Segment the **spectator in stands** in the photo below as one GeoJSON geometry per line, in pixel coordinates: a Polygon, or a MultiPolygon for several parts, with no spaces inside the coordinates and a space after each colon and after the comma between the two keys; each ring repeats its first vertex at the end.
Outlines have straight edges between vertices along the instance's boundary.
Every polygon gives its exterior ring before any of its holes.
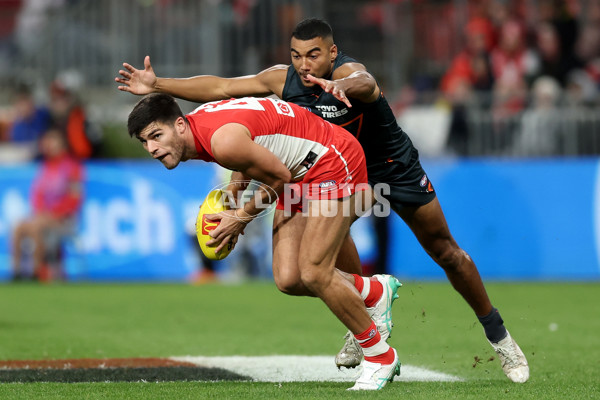
{"type": "Polygon", "coordinates": [[[51,116],[49,111],[46,107],[37,106],[30,88],[25,85],[20,85],[16,90],[13,106],[14,119],[8,134],[8,139],[14,143],[35,148],[39,139],[48,128],[51,122],[51,116]]]}
{"type": "Polygon", "coordinates": [[[0,108],[0,150],[2,147],[2,142],[8,141],[8,133],[12,123],[11,113],[10,110],[0,108]]]}
{"type": "Polygon", "coordinates": [[[494,30],[492,25],[487,19],[481,18],[475,18],[468,23],[465,29],[465,33],[466,45],[464,50],[455,57],[449,69],[442,79],[441,87],[444,92],[452,97],[458,92],[462,92],[465,85],[469,90],[484,91],[488,91],[492,89],[493,79],[490,68],[489,57],[494,41],[494,30]]]}
{"type": "Polygon", "coordinates": [[[17,17],[16,17],[14,34],[18,51],[25,56],[34,54],[40,50],[48,38],[44,33],[48,31],[44,30],[51,22],[50,15],[64,7],[67,0],[22,0],[22,3],[17,17]]]}
{"type": "MultiPolygon", "coordinates": [[[[574,69],[568,74],[565,89],[565,99],[568,106],[573,107],[590,107],[592,108],[596,106],[596,102],[599,97],[600,91],[600,82],[596,82],[588,66],[588,69],[574,69]]],[[[598,59],[600,67],[600,58],[599,61],[598,59]]]]}
{"type": "Polygon", "coordinates": [[[570,72],[567,78],[567,89],[569,92],[569,96],[573,103],[582,103],[588,105],[593,105],[600,91],[600,0],[589,1],[586,10],[586,15],[576,44],[575,51],[576,56],[582,63],[581,69],[577,69],[570,72]]]}
{"type": "Polygon", "coordinates": [[[566,42],[560,40],[559,32],[553,23],[543,22],[536,27],[536,43],[540,58],[540,65],[539,76],[550,76],[557,80],[563,88],[566,83],[568,74],[571,70],[579,67],[580,63],[574,55],[572,48],[563,49],[566,42]]]}
{"type": "Polygon", "coordinates": [[[559,153],[561,125],[561,115],[557,107],[561,94],[561,88],[557,80],[546,75],[535,80],[532,86],[531,94],[532,98],[532,106],[523,113],[521,134],[517,141],[515,152],[517,154],[531,156],[549,156],[559,153]]]}
{"type": "Polygon", "coordinates": [[[527,48],[525,38],[525,31],[523,25],[515,19],[509,19],[502,24],[498,45],[491,53],[491,61],[494,80],[494,112],[496,116],[501,117],[510,116],[520,112],[525,108],[527,99],[528,83],[533,77],[539,68],[539,62],[536,54],[527,48]]]}
{"type": "MultiPolygon", "coordinates": [[[[561,64],[566,71],[559,69],[560,75],[552,75],[564,88],[565,78],[569,70],[578,66],[578,61],[575,55],[575,45],[580,33],[579,19],[584,17],[581,0],[543,0],[540,5],[541,22],[546,22],[550,24],[555,34],[557,44],[560,54],[560,63],[556,60],[552,60],[552,63],[561,64]],[[544,3],[549,3],[546,11],[544,11],[544,3]]],[[[542,71],[540,75],[551,75],[546,71],[542,71]]],[[[594,2],[590,1],[588,5],[594,2]]]]}
{"type": "Polygon", "coordinates": [[[4,72],[16,67],[15,59],[14,59],[16,52],[16,46],[13,33],[16,24],[16,20],[21,7],[21,0],[3,0],[1,3],[0,22],[0,71],[4,72]]]}
{"type": "Polygon", "coordinates": [[[94,147],[90,137],[89,126],[84,108],[78,100],[74,92],[70,89],[60,80],[55,80],[50,87],[50,108],[54,124],[65,133],[69,150],[76,157],[80,159],[88,159],[94,154],[94,147]]]}
{"type": "Polygon", "coordinates": [[[31,199],[32,215],[16,225],[13,234],[12,260],[15,280],[27,277],[27,267],[23,265],[24,255],[28,243],[33,243],[28,247],[32,250],[30,267],[34,277],[42,279],[46,276],[47,269],[46,262],[48,253],[53,250],[46,245],[51,234],[60,238],[72,231],[82,200],[82,180],[83,172],[82,165],[69,154],[65,137],[61,131],[55,128],[51,128],[45,132],[39,142],[42,159],[39,172],[32,186],[31,199]]]}
{"type": "Polygon", "coordinates": [[[444,95],[451,105],[452,109],[452,114],[448,139],[448,148],[459,154],[466,154],[469,137],[469,129],[466,121],[467,104],[473,101],[473,93],[479,94],[477,103],[486,108],[488,96],[493,84],[493,77],[491,69],[489,55],[494,42],[494,30],[492,24],[486,19],[479,17],[470,21],[465,28],[466,45],[464,50],[455,57],[449,69],[442,78],[441,87],[444,95]]]}

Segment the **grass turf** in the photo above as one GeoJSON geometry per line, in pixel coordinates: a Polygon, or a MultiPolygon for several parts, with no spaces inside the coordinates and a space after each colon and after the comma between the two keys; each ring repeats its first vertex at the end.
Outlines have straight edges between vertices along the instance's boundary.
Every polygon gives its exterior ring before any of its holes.
{"type": "MultiPolygon", "coordinates": [[[[600,284],[518,283],[487,284],[489,295],[501,312],[507,326],[528,357],[531,369],[531,380],[523,385],[512,384],[503,376],[498,360],[488,361],[494,354],[471,311],[447,283],[407,283],[400,290],[400,298],[394,305],[395,330],[389,342],[398,349],[402,362],[460,376],[465,382],[395,382],[378,393],[347,393],[347,383],[185,382],[81,383],[5,383],[0,385],[0,398],[88,399],[121,398],[133,399],[238,398],[258,399],[273,398],[352,398],[463,399],[530,399],[600,398],[599,377],[600,320],[596,311],[600,296],[600,284]]],[[[276,354],[335,355],[345,330],[319,300],[286,296],[277,292],[273,284],[253,283],[239,286],[211,285],[198,287],[172,284],[135,284],[3,285],[0,289],[0,304],[4,305],[0,318],[0,360],[105,357],[164,357],[180,355],[267,355],[276,354]]]]}

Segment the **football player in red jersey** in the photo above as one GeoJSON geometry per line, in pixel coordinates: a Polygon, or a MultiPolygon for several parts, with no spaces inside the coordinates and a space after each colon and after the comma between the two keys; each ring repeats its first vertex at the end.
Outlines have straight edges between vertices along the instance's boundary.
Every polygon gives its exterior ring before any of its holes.
{"type": "Polygon", "coordinates": [[[391,307],[400,283],[391,275],[380,275],[370,279],[346,273],[336,268],[337,255],[353,221],[360,215],[355,203],[371,206],[373,196],[368,182],[364,154],[358,141],[347,131],[316,116],[302,107],[271,98],[245,98],[206,103],[185,117],[172,96],[165,94],[150,94],[139,101],[128,117],[128,129],[131,136],[137,138],[151,155],[169,169],[176,168],[180,162],[195,159],[213,162],[237,172],[238,177],[255,180],[261,183],[264,190],[257,191],[252,199],[244,204],[213,216],[221,222],[211,233],[216,252],[235,241],[246,225],[264,211],[262,205],[278,201],[273,232],[273,269],[276,284],[281,291],[288,294],[319,297],[345,326],[352,332],[364,353],[363,372],[351,390],[379,390],[401,372],[398,353],[386,343],[391,327],[391,307]],[[290,185],[301,195],[291,196],[290,185]],[[302,197],[305,201],[292,203],[302,197]]]}

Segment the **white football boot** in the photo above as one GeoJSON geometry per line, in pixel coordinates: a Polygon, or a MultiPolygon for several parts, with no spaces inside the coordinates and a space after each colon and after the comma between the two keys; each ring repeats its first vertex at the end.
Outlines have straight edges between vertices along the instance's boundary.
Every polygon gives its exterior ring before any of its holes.
{"type": "Polygon", "coordinates": [[[384,364],[374,363],[363,360],[362,365],[363,370],[353,387],[346,389],[349,390],[380,390],[389,382],[393,381],[394,377],[400,374],[400,369],[401,365],[396,350],[392,348],[394,352],[394,361],[390,364],[384,364]]]}
{"type": "Polygon", "coordinates": [[[363,358],[363,354],[362,349],[351,331],[348,331],[344,337],[345,343],[344,345],[335,358],[335,363],[339,370],[341,367],[350,368],[354,368],[359,365],[363,358]]]}
{"type": "Polygon", "coordinates": [[[498,355],[501,363],[501,366],[506,376],[512,381],[516,383],[525,383],[529,378],[529,367],[525,355],[518,345],[507,331],[507,336],[499,342],[497,343],[490,342],[490,343],[498,355]]]}

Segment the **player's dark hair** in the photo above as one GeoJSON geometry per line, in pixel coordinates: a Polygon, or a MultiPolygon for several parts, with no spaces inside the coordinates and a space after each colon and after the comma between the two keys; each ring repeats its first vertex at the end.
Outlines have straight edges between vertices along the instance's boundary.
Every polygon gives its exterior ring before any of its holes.
{"type": "Polygon", "coordinates": [[[179,106],[172,95],[160,93],[152,93],[142,98],[134,107],[129,115],[127,125],[129,133],[131,137],[136,137],[150,124],[156,122],[162,123],[168,125],[173,124],[178,117],[185,117],[179,106]]]}
{"type": "Polygon", "coordinates": [[[331,26],[325,21],[320,19],[314,18],[310,18],[302,21],[298,24],[292,33],[291,37],[300,40],[309,40],[318,37],[325,39],[326,38],[333,38],[333,32],[331,26]]]}

